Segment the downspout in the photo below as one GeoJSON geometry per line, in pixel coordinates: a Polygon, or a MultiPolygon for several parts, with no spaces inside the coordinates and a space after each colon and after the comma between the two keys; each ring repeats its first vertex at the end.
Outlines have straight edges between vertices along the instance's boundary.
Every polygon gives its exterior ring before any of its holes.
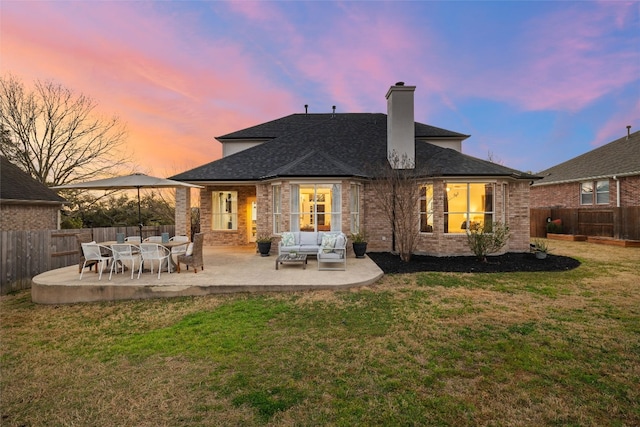
{"type": "Polygon", "coordinates": [[[619,207],[620,207],[620,197],[621,193],[620,188],[620,183],[619,178],[615,175],[611,177],[613,178],[612,179],[616,181],[616,206],[619,207]]]}

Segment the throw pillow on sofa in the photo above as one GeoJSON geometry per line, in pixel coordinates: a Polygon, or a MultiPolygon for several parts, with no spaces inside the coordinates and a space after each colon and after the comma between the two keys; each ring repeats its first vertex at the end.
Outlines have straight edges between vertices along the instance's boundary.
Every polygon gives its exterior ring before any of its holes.
{"type": "Polygon", "coordinates": [[[338,236],[334,234],[335,235],[328,234],[324,234],[322,238],[322,242],[321,244],[324,253],[329,253],[333,252],[335,247],[336,241],[338,236]]]}
{"type": "Polygon", "coordinates": [[[281,236],[281,240],[282,246],[288,247],[289,246],[294,246],[295,244],[295,237],[293,233],[291,232],[283,232],[281,236]]]}

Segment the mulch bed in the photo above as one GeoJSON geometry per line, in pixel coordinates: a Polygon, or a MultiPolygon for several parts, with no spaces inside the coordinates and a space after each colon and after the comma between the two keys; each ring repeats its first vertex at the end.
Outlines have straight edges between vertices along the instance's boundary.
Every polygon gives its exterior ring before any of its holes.
{"type": "Polygon", "coordinates": [[[372,252],[367,254],[386,274],[395,273],[411,273],[431,271],[440,272],[483,273],[518,272],[564,271],[576,268],[581,264],[578,260],[568,257],[549,254],[546,259],[541,260],[536,258],[533,253],[509,253],[502,255],[488,257],[486,262],[479,261],[475,256],[440,257],[413,255],[409,263],[402,262],[399,256],[388,252],[372,252]]]}

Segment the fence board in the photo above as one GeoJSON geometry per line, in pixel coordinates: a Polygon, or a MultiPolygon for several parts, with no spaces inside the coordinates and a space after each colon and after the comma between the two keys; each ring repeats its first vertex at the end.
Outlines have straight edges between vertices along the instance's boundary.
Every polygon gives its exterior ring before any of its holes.
{"type": "MultiPolygon", "coordinates": [[[[73,265],[78,263],[76,234],[83,232],[91,232],[95,241],[111,241],[116,240],[116,233],[122,232],[128,235],[138,235],[139,231],[137,227],[111,227],[105,228],[61,230],[7,231],[0,231],[0,294],[31,288],[31,279],[36,275],[54,269],[73,265]]],[[[166,232],[173,236],[176,226],[170,225],[143,227],[143,237],[160,234],[166,232]]]]}

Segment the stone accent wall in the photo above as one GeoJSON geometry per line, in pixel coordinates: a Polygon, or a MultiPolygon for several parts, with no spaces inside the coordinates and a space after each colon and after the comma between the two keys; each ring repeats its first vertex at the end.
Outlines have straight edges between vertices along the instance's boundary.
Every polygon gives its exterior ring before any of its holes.
{"type": "Polygon", "coordinates": [[[617,206],[617,185],[620,185],[620,207],[635,206],[640,206],[640,175],[632,176],[622,177],[617,181],[609,179],[609,204],[595,204],[595,194],[593,204],[589,205],[580,205],[580,182],[563,183],[559,184],[535,186],[531,186],[531,208],[553,207],[566,208],[584,208],[613,207],[617,206]]]}
{"type": "Polygon", "coordinates": [[[59,228],[58,222],[61,205],[27,205],[2,203],[0,206],[0,230],[7,231],[14,230],[54,230],[59,228]]]}

